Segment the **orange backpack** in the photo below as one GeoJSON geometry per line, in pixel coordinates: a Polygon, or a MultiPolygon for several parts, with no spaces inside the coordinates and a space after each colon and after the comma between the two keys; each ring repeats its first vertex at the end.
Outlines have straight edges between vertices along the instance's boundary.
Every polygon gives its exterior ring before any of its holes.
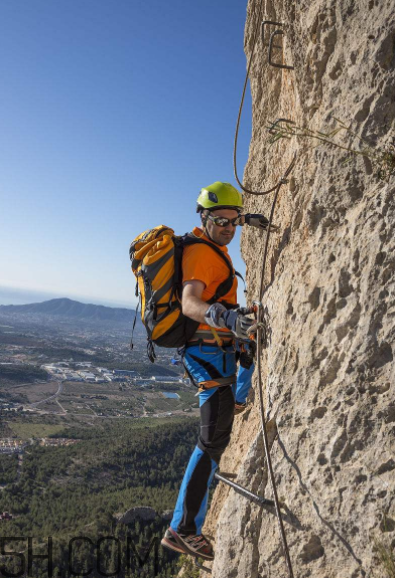
{"type": "MultiPolygon", "coordinates": [[[[141,307],[141,318],[147,332],[148,345],[147,350],[150,361],[154,362],[155,357],[154,344],[163,347],[172,348],[181,347],[192,338],[200,323],[185,316],[182,312],[181,302],[182,288],[182,253],[185,246],[198,243],[207,244],[223,258],[229,269],[229,277],[220,284],[215,294],[207,303],[211,304],[230,291],[236,273],[231,264],[223,253],[217,246],[190,233],[180,236],[176,236],[171,228],[161,225],[144,232],[134,239],[130,247],[131,268],[137,279],[136,288],[136,297],[140,297],[133,326],[134,331],[139,304],[141,307]]],[[[133,334],[130,347],[133,348],[133,334]]]]}

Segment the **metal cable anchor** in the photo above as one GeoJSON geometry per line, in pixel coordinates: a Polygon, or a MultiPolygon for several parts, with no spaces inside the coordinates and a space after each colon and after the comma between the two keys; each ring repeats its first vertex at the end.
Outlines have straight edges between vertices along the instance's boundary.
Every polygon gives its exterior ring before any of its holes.
{"type": "Polygon", "coordinates": [[[283,122],[286,124],[294,124],[296,123],[292,120],[284,118],[278,118],[277,120],[272,123],[270,127],[267,129],[270,134],[274,135],[275,133],[274,129],[279,123],[283,122]]]}

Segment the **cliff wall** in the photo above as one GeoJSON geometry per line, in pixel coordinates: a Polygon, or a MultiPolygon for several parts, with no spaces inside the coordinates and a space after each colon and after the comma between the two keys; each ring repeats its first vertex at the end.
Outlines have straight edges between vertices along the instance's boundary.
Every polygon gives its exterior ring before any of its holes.
{"type": "MultiPolygon", "coordinates": [[[[243,184],[253,190],[265,190],[281,176],[295,151],[298,159],[289,183],[281,189],[274,220],[281,230],[271,237],[263,303],[268,320],[269,344],[262,357],[266,417],[276,421],[278,434],[271,451],[279,495],[286,504],[285,527],[296,578],[350,578],[387,576],[375,544],[395,545],[395,391],[394,378],[395,304],[394,300],[395,240],[395,177],[380,181],[378,174],[381,163],[377,158],[347,155],[344,150],[308,137],[282,138],[270,146],[267,127],[278,118],[292,119],[297,127],[328,133],[339,125],[335,118],[366,139],[376,151],[389,147],[395,135],[395,7],[390,0],[263,0],[263,18],[284,23],[283,51],[273,48],[273,60],[294,66],[294,71],[268,65],[268,50],[258,38],[250,76],[253,101],[253,132],[243,184]]],[[[215,538],[216,557],[211,571],[214,578],[282,578],[287,576],[276,519],[272,509],[259,507],[222,484],[218,485],[204,531],[215,538]]],[[[236,419],[232,440],[221,464],[222,471],[236,473],[238,482],[265,497],[272,498],[262,455],[256,377],[248,411],[236,419]]],[[[265,234],[246,226],[242,239],[242,251],[246,262],[250,304],[258,295],[265,234]]],[[[244,48],[248,59],[253,47],[253,35],[262,2],[248,1],[244,48]]],[[[245,196],[247,211],[269,213],[273,196],[245,196]]],[[[361,150],[366,145],[344,129],[331,138],[339,144],[361,150]]]]}

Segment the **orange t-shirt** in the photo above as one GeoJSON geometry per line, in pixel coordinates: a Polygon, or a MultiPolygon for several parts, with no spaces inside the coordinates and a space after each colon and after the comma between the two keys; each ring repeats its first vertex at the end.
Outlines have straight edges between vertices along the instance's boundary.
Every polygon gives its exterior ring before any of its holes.
{"type": "MultiPolygon", "coordinates": [[[[182,263],[183,282],[198,280],[204,283],[205,287],[203,291],[201,299],[207,301],[214,296],[216,291],[221,283],[228,278],[230,272],[228,267],[223,259],[215,251],[205,244],[196,244],[184,247],[182,263]]],[[[237,289],[238,285],[237,278],[235,276],[231,290],[217,301],[225,301],[231,304],[237,304],[237,289]]],[[[201,229],[196,226],[193,231],[194,235],[210,242],[201,229]]],[[[225,254],[233,269],[233,265],[226,246],[215,245],[225,254]]],[[[209,326],[205,324],[200,324],[198,329],[210,330],[209,326]]]]}

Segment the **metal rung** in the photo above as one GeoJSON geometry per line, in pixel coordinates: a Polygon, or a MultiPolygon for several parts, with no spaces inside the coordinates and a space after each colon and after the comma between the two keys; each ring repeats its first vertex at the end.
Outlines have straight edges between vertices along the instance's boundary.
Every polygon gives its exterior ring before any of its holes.
{"type": "Polygon", "coordinates": [[[268,20],[264,20],[261,24],[261,30],[262,44],[269,47],[268,56],[268,63],[272,66],[278,68],[291,70],[295,67],[284,64],[277,63],[273,61],[272,56],[272,52],[273,48],[279,49],[283,50],[283,46],[274,44],[274,40],[276,36],[283,36],[286,34],[283,30],[284,24],[280,22],[272,21],[268,20]],[[269,42],[267,45],[265,42],[265,25],[273,25],[278,27],[270,36],[269,42]]]}
{"type": "Polygon", "coordinates": [[[200,569],[206,572],[211,574],[212,572],[212,570],[206,566],[202,565],[204,564],[199,563],[197,558],[196,557],[194,562],[196,567],[197,566],[200,569]]]}
{"type": "MultiPolygon", "coordinates": [[[[280,28],[283,28],[284,24],[279,22],[267,20],[263,20],[261,24],[261,32],[262,42],[263,46],[267,46],[270,44],[266,44],[265,41],[264,30],[265,32],[265,25],[274,25],[280,28]]],[[[277,46],[276,44],[275,48],[282,48],[282,46],[277,46]]]]}
{"type": "Polygon", "coordinates": [[[270,65],[274,67],[279,68],[291,70],[294,70],[294,67],[289,65],[276,63],[272,60],[272,49],[277,45],[274,45],[274,40],[275,36],[279,35],[283,36],[285,33],[281,30],[275,30],[271,35],[269,43],[269,51],[268,60],[270,65]]]}
{"type": "Polygon", "coordinates": [[[275,506],[274,501],[261,497],[251,492],[247,489],[217,473],[216,472],[215,478],[224,483],[228,485],[246,497],[256,502],[261,505],[266,505],[275,506]]]}

